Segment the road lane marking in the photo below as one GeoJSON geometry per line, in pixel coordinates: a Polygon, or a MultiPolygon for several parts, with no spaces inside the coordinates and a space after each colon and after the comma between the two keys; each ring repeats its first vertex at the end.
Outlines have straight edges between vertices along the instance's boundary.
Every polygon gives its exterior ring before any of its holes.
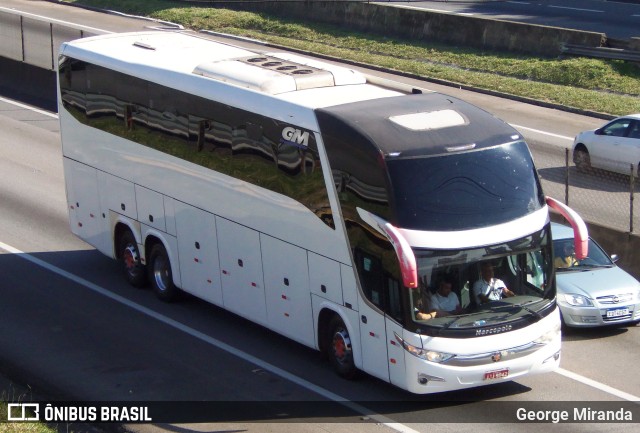
{"type": "Polygon", "coordinates": [[[57,119],[58,119],[58,115],[55,113],[53,113],[35,108],[35,107],[17,102],[3,97],[0,97],[0,101],[3,102],[17,106],[21,108],[27,109],[35,112],[41,114],[57,119]]]}
{"type": "MultiPolygon", "coordinates": [[[[0,249],[16,255],[36,265],[48,270],[139,312],[184,332],[204,342],[216,347],[272,373],[335,402],[339,403],[358,413],[362,414],[399,432],[406,433],[420,433],[408,427],[379,414],[372,414],[366,408],[328,390],[290,373],[265,361],[170,318],[141,305],[137,304],[122,296],[115,294],[96,284],[2,242],[0,242],[0,249]]],[[[556,372],[566,377],[622,399],[638,403],[640,402],[640,397],[630,394],[559,367],[556,372]]]]}
{"type": "Polygon", "coordinates": [[[578,8],[562,6],[549,5],[548,7],[552,8],[563,9],[574,10],[579,11],[592,12],[599,13],[603,13],[605,12],[601,10],[597,10],[578,8]]]}
{"type": "Polygon", "coordinates": [[[640,404],[640,396],[636,396],[614,388],[596,381],[569,371],[562,368],[558,368],[555,372],[566,377],[613,395],[622,399],[634,402],[640,404]]]}
{"type": "Polygon", "coordinates": [[[574,139],[574,138],[544,131],[531,128],[519,125],[513,124],[509,124],[513,127],[517,129],[522,129],[541,134],[546,135],[553,137],[571,141],[575,140],[574,139]]]}
{"type": "Polygon", "coordinates": [[[417,6],[404,5],[400,4],[396,4],[391,6],[393,7],[407,9],[421,11],[440,13],[456,15],[465,16],[474,16],[474,13],[458,12],[450,10],[445,10],[429,8],[425,8],[417,6]]]}
{"type": "Polygon", "coordinates": [[[184,324],[131,301],[125,297],[115,294],[104,288],[87,280],[2,242],[0,242],[0,249],[16,255],[36,265],[74,282],[110,299],[175,328],[206,343],[216,347],[257,366],[297,385],[315,393],[327,399],[340,404],[360,414],[376,421],[400,433],[420,433],[417,431],[382,415],[373,413],[366,408],[326,389],[307,381],[263,360],[192,328],[184,324]]]}

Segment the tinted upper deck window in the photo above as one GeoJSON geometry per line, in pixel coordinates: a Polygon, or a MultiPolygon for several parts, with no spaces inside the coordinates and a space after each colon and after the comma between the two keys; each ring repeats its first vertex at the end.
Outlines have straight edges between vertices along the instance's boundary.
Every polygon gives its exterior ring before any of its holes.
{"type": "Polygon", "coordinates": [[[542,207],[544,201],[538,177],[526,142],[519,142],[468,152],[425,157],[403,158],[386,158],[393,194],[396,219],[400,227],[409,229],[439,231],[468,230],[503,223],[527,215],[542,207]]]}

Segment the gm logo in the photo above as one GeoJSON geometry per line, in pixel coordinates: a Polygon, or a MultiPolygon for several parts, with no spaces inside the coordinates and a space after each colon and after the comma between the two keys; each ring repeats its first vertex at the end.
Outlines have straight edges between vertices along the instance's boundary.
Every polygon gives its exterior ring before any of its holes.
{"type": "Polygon", "coordinates": [[[8,408],[7,421],[39,421],[39,403],[8,403],[8,408]]]}
{"type": "Polygon", "coordinates": [[[285,127],[282,132],[282,136],[283,140],[288,142],[299,147],[306,148],[308,147],[309,132],[304,132],[298,129],[291,127],[285,127]]]}

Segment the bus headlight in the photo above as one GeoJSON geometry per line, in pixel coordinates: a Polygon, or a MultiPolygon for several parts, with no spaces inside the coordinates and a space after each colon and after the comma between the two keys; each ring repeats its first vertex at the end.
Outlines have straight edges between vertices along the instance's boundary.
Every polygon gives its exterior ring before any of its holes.
{"type": "Polygon", "coordinates": [[[438,363],[442,363],[454,357],[454,354],[423,349],[412,345],[403,340],[398,334],[394,332],[395,337],[398,342],[402,345],[405,350],[414,356],[431,362],[438,363]]]}
{"type": "Polygon", "coordinates": [[[561,331],[561,325],[562,324],[558,323],[549,330],[543,334],[538,338],[533,343],[545,345],[551,342],[560,335],[561,331]]]}
{"type": "Polygon", "coordinates": [[[564,294],[564,298],[567,303],[573,306],[580,307],[590,307],[594,305],[591,300],[585,296],[578,294],[564,294]]]}

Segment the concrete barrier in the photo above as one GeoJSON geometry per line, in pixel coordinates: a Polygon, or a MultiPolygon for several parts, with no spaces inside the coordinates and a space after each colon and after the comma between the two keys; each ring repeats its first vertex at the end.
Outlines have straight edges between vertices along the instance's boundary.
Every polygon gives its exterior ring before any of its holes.
{"type": "Polygon", "coordinates": [[[608,254],[616,254],[620,257],[616,264],[628,272],[636,278],[640,280],[640,237],[639,235],[620,232],[609,228],[594,224],[588,224],[589,234],[599,245],[603,247],[608,254]]]}
{"type": "Polygon", "coordinates": [[[53,112],[57,112],[56,75],[54,71],[31,65],[27,63],[0,56],[0,94],[10,98],[13,98],[39,107],[53,112]]]}
{"type": "Polygon", "coordinates": [[[503,21],[428,11],[399,5],[333,1],[265,2],[216,2],[212,7],[251,11],[267,12],[283,17],[331,24],[349,29],[381,35],[457,45],[484,50],[504,51],[533,54],[545,56],[558,56],[564,43],[597,47],[604,44],[606,37],[603,33],[589,32],[545,26],[503,21]]]}
{"type": "Polygon", "coordinates": [[[95,35],[96,33],[91,29],[81,25],[72,25],[52,19],[46,19],[23,12],[2,10],[0,14],[0,34],[3,42],[0,46],[0,56],[10,59],[17,60],[43,69],[54,70],[57,60],[58,50],[62,42],[95,35]]]}

